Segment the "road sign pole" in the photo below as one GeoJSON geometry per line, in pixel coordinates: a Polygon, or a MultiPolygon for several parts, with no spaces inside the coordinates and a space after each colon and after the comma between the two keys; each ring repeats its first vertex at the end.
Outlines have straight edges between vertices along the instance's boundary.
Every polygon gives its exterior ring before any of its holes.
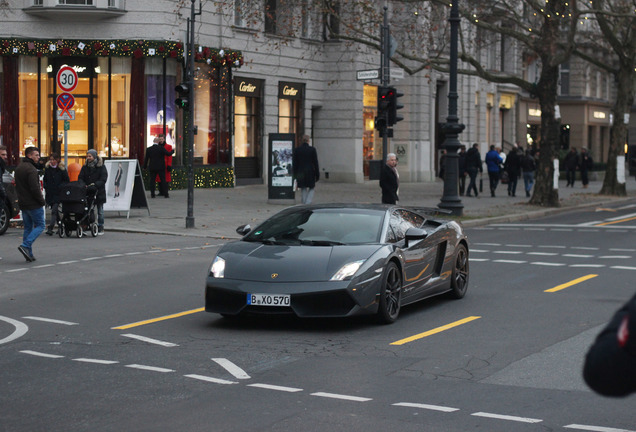
{"type": "Polygon", "coordinates": [[[68,141],[67,136],[68,138],[68,133],[67,128],[64,128],[64,160],[67,171],[68,169],[68,141]]]}

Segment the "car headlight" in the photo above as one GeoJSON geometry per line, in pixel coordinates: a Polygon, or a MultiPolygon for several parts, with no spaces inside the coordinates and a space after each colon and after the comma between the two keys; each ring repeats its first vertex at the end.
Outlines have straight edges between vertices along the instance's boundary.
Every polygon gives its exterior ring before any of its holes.
{"type": "Polygon", "coordinates": [[[210,269],[210,273],[216,278],[224,278],[225,263],[224,259],[217,256],[214,260],[212,264],[210,269]]]}
{"type": "Polygon", "coordinates": [[[366,260],[360,260],[358,261],[348,263],[343,266],[332,276],[331,281],[341,281],[351,277],[357,272],[360,267],[366,260]]]}

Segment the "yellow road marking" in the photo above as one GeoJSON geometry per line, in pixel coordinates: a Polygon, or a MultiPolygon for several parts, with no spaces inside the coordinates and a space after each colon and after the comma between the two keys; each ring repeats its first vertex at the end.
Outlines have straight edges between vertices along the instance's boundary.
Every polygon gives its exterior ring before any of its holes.
{"type": "Polygon", "coordinates": [[[113,329],[122,330],[140,326],[179,317],[204,311],[205,308],[199,308],[174,314],[147,320],[137,322],[116,327],[110,328],[113,329]]]}
{"type": "Polygon", "coordinates": [[[402,345],[419,339],[424,338],[437,333],[459,326],[474,320],[481,318],[480,316],[471,316],[461,320],[430,330],[426,332],[422,333],[400,340],[391,343],[390,345],[402,345]]]}
{"type": "Polygon", "coordinates": [[[603,226],[620,223],[622,222],[626,222],[634,220],[636,220],[636,217],[630,217],[632,218],[627,218],[613,221],[609,222],[601,223],[593,226],[603,226]]]}
{"type": "Polygon", "coordinates": [[[596,277],[599,276],[596,274],[590,274],[563,284],[559,285],[555,287],[544,291],[545,292],[554,292],[562,290],[571,286],[582,282],[596,277]]]}

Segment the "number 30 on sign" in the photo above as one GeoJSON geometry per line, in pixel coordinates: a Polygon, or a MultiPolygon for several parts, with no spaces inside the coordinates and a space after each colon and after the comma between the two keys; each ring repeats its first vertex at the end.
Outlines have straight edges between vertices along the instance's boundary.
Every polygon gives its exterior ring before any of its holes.
{"type": "Polygon", "coordinates": [[[58,87],[64,92],[71,92],[77,87],[78,81],[78,77],[77,73],[74,69],[69,66],[64,66],[59,69],[57,75],[57,79],[56,79],[58,87]]]}

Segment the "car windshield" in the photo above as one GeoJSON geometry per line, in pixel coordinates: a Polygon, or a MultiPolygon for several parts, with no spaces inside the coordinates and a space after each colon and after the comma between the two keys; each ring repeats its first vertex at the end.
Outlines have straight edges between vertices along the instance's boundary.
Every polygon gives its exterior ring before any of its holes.
{"type": "Polygon", "coordinates": [[[270,218],[245,237],[244,241],[260,242],[271,244],[320,246],[327,246],[349,244],[372,243],[378,242],[385,212],[377,210],[337,208],[333,209],[300,209],[288,212],[282,212],[270,218]]]}

